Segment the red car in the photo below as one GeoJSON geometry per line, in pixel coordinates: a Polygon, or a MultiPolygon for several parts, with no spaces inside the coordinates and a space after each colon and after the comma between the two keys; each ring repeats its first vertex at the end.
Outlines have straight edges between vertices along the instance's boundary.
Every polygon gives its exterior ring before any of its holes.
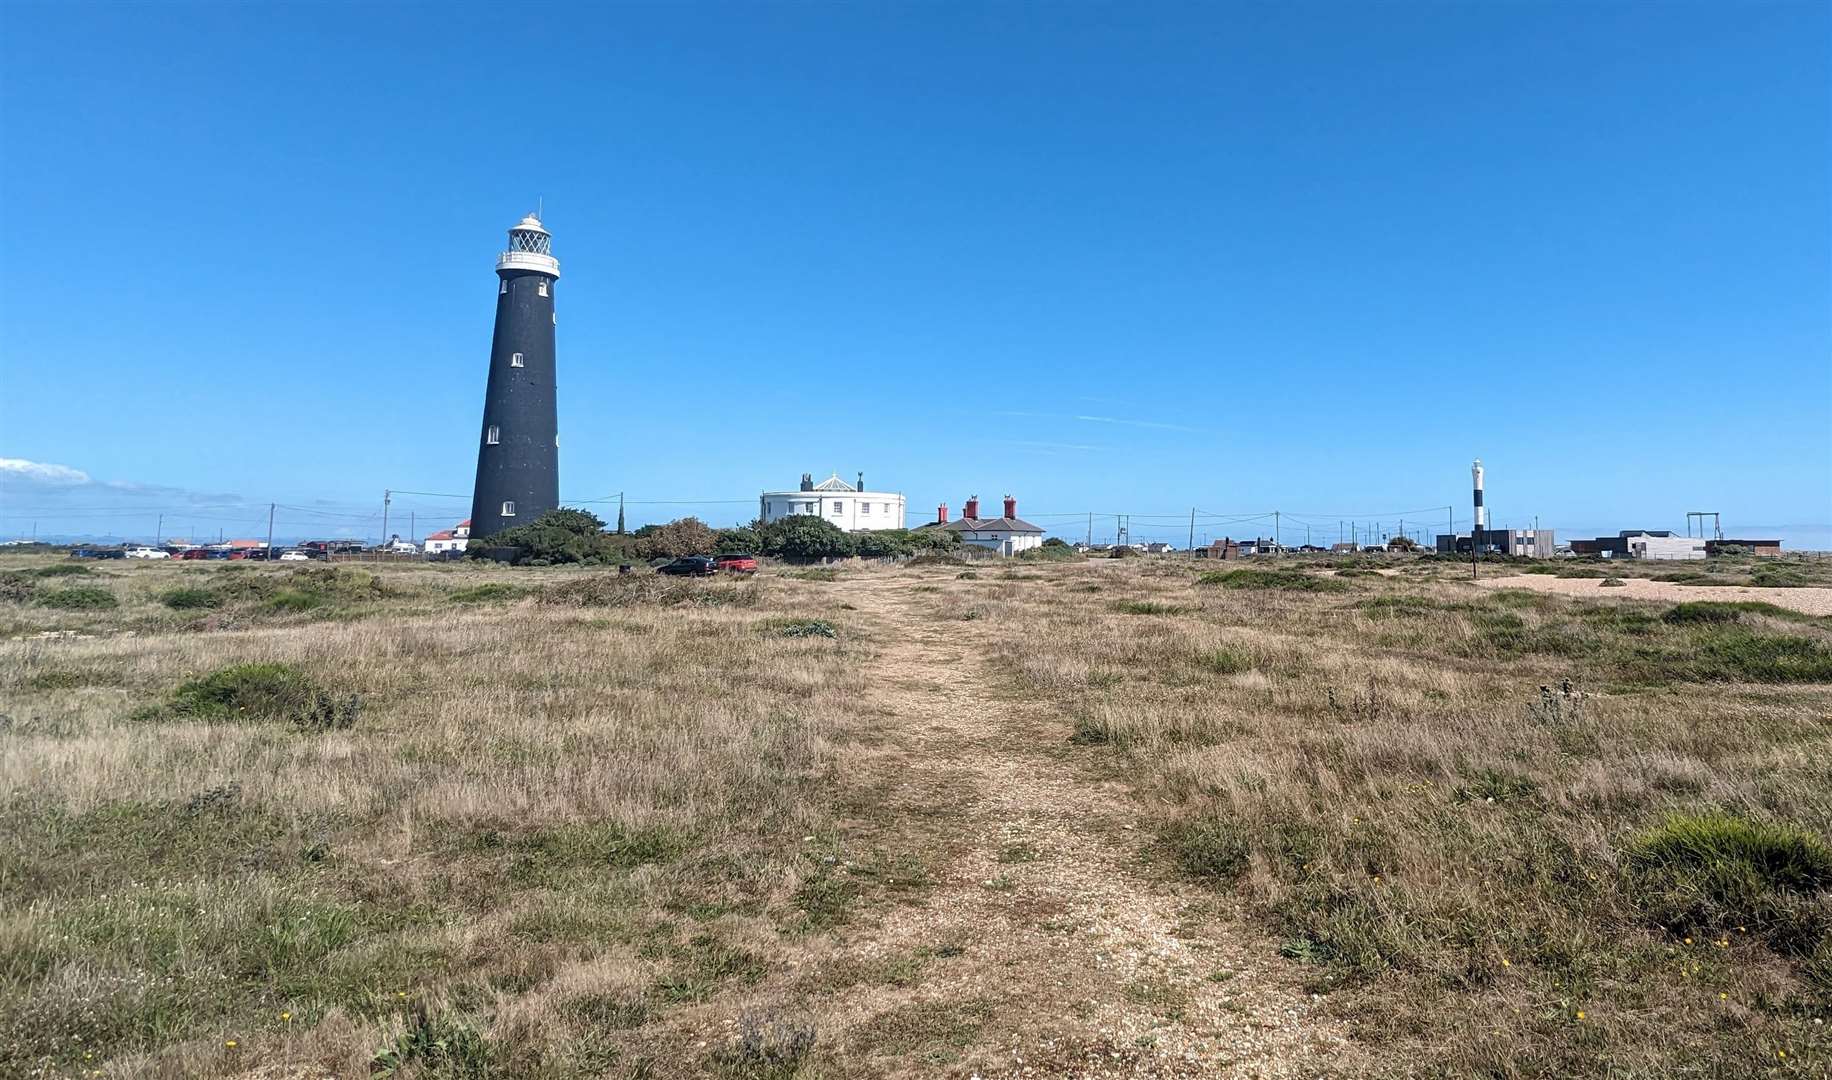
{"type": "Polygon", "coordinates": [[[187,560],[200,560],[209,558],[210,553],[206,548],[189,548],[176,556],[177,558],[187,560]]]}
{"type": "Polygon", "coordinates": [[[758,568],[758,562],[754,555],[746,553],[728,553],[715,556],[713,560],[716,569],[729,573],[749,573],[756,572],[758,568]]]}

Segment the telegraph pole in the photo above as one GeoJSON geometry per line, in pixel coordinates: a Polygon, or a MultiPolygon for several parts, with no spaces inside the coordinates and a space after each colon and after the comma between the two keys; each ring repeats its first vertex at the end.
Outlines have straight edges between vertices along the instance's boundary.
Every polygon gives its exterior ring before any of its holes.
{"type": "Polygon", "coordinates": [[[273,560],[274,513],[275,509],[275,504],[270,502],[269,525],[266,554],[269,561],[273,560]]]}
{"type": "Polygon", "coordinates": [[[1086,545],[1092,549],[1092,523],[1093,513],[1089,512],[1088,516],[1087,527],[1086,545]]]}
{"type": "Polygon", "coordinates": [[[158,515],[158,528],[156,534],[156,541],[155,546],[161,546],[163,534],[163,513],[158,515]]]}
{"type": "Polygon", "coordinates": [[[1190,517],[1189,536],[1189,550],[1193,553],[1195,546],[1195,521],[1196,509],[1192,508],[1190,517]]]}
{"type": "Polygon", "coordinates": [[[391,491],[385,488],[384,497],[384,514],[382,526],[382,545],[388,544],[388,530],[389,508],[391,500],[391,491]]]}
{"type": "Polygon", "coordinates": [[[1280,511],[1274,510],[1275,524],[1275,548],[1282,548],[1282,541],[1280,529],[1280,511]]]}

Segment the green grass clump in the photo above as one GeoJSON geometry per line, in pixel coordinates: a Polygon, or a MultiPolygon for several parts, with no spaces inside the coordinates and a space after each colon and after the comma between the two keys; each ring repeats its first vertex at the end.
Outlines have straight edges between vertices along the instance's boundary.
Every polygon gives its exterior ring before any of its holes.
{"type": "Polygon", "coordinates": [[[284,589],[268,598],[265,606],[272,611],[286,613],[295,613],[313,610],[323,606],[328,602],[322,594],[294,589],[284,589]]]}
{"type": "Polygon", "coordinates": [[[1345,592],[1349,587],[1348,583],[1335,579],[1318,576],[1295,570],[1271,570],[1243,568],[1229,571],[1211,571],[1198,576],[1198,584],[1217,585],[1230,589],[1269,589],[1314,592],[1345,592]]]}
{"type": "Polygon", "coordinates": [[[1172,615],[1182,613],[1185,609],[1179,606],[1155,601],[1141,600],[1122,600],[1114,603],[1111,608],[1117,613],[1137,615],[1172,615]]]}
{"type": "Polygon", "coordinates": [[[1250,670],[1252,666],[1252,658],[1236,650],[1221,648],[1204,654],[1198,658],[1198,665],[1209,672],[1225,675],[1237,674],[1250,670]]]}
{"type": "Polygon", "coordinates": [[[1704,635],[1699,644],[1695,667],[1706,680],[1742,679],[1771,683],[1811,683],[1832,682],[1832,649],[1818,639],[1801,635],[1759,633],[1737,626],[1727,626],[1704,635]]]}
{"type": "Polygon", "coordinates": [[[1243,831],[1227,819],[1211,817],[1195,817],[1176,822],[1165,830],[1162,838],[1180,869],[1191,876],[1221,883],[1232,883],[1247,869],[1251,849],[1248,838],[1243,831]]]}
{"type": "Polygon", "coordinates": [[[282,663],[258,662],[230,666],[178,686],[167,704],[140,711],[135,718],[152,721],[180,718],[217,722],[286,722],[309,732],[353,727],[361,708],[357,696],[337,697],[301,671],[282,663]]]}
{"type": "Polygon", "coordinates": [[[65,610],[102,610],[118,608],[119,601],[112,591],[102,586],[82,585],[53,590],[37,594],[36,601],[39,605],[65,610]]]}
{"type": "Polygon", "coordinates": [[[194,587],[179,587],[167,591],[160,596],[160,600],[166,607],[176,610],[212,609],[220,606],[222,601],[220,596],[210,590],[194,587]]]}
{"type": "Polygon", "coordinates": [[[90,567],[84,564],[71,562],[55,564],[25,571],[29,575],[40,578],[50,578],[72,576],[91,576],[96,572],[90,567]]]}
{"type": "Polygon", "coordinates": [[[1823,894],[1832,887],[1832,850],[1822,838],[1806,830],[1783,823],[1753,821],[1725,814],[1677,815],[1635,838],[1624,850],[1626,870],[1635,899],[1652,920],[1678,933],[1694,929],[1723,930],[1740,926],[1756,927],[1779,949],[1804,956],[1811,954],[1832,930],[1832,910],[1823,894]]]}

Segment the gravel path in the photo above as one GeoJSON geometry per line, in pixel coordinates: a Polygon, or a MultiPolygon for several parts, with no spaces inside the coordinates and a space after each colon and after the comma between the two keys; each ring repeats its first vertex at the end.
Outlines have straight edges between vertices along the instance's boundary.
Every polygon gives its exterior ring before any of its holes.
{"type": "Polygon", "coordinates": [[[1279,958],[1265,935],[1243,923],[1214,891],[1166,879],[1139,856],[1146,844],[1123,784],[1090,778],[1067,744],[1071,724],[1043,702],[1002,690],[981,660],[996,629],[941,616],[906,576],[849,580],[847,597],[870,619],[883,651],[874,659],[867,706],[883,715],[896,739],[853,749],[858,776],[868,778],[905,839],[937,854],[933,888],[920,904],[894,909],[847,942],[854,955],[882,955],[937,942],[959,942],[961,956],[928,970],[914,986],[873,988],[847,1003],[855,1031],[922,1007],[947,1011],[972,1002],[980,1024],[955,1063],[878,1059],[886,1075],[985,1077],[1307,1077],[1357,1074],[1359,1055],[1340,1025],[1321,1017],[1319,1003],[1300,988],[1298,966],[1279,958]]]}
{"type": "Polygon", "coordinates": [[[1726,586],[1695,586],[1637,578],[1622,578],[1624,585],[1603,587],[1601,579],[1563,578],[1535,573],[1478,579],[1478,584],[1490,588],[1517,588],[1591,598],[1625,598],[1670,601],[1758,601],[1812,615],[1832,615],[1832,588],[1811,587],[1793,588],[1726,586]]]}

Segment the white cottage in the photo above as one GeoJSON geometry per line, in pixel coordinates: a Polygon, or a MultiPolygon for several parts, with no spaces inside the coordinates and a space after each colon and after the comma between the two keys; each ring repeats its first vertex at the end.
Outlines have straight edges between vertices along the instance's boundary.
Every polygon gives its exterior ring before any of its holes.
{"type": "Polygon", "coordinates": [[[833,473],[829,479],[816,484],[810,474],[803,474],[799,490],[761,493],[759,517],[766,523],[796,515],[817,516],[847,531],[903,529],[905,521],[905,500],[901,493],[866,491],[860,472],[857,485],[848,484],[833,473]]]}
{"type": "Polygon", "coordinates": [[[1004,498],[1003,515],[996,518],[979,518],[979,497],[971,495],[965,503],[962,519],[949,521],[947,505],[938,506],[937,520],[920,526],[921,529],[937,529],[957,533],[962,543],[989,549],[1004,555],[1013,555],[1042,545],[1044,530],[1017,517],[1016,499],[1008,495],[1004,498]]]}
{"type": "Polygon", "coordinates": [[[438,554],[450,551],[463,551],[468,543],[471,522],[468,518],[451,529],[438,531],[427,535],[424,544],[424,551],[428,554],[438,554]]]}

